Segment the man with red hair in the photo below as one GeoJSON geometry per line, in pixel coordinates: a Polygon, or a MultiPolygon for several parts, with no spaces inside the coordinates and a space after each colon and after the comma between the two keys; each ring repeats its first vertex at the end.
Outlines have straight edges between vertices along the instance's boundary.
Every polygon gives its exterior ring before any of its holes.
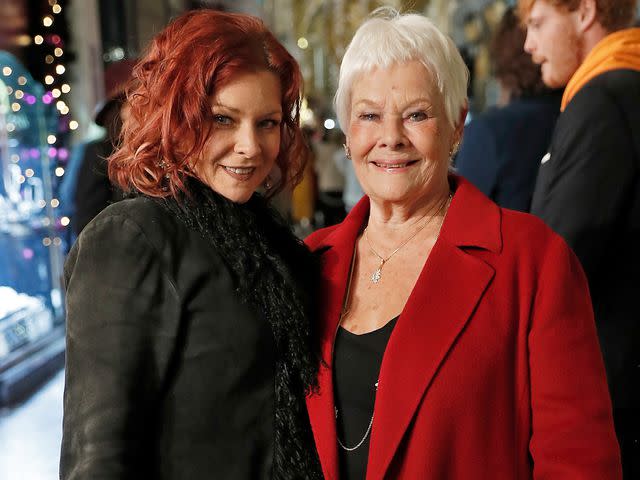
{"type": "Polygon", "coordinates": [[[531,211],[564,237],[580,259],[588,277],[612,397],[616,427],[621,448],[625,478],[640,478],[640,411],[640,276],[637,270],[640,258],[640,28],[631,28],[638,0],[519,0],[518,6],[521,18],[528,28],[525,49],[542,68],[543,82],[553,88],[565,87],[560,116],[555,129],[549,152],[542,159],[532,203],[531,211]]]}

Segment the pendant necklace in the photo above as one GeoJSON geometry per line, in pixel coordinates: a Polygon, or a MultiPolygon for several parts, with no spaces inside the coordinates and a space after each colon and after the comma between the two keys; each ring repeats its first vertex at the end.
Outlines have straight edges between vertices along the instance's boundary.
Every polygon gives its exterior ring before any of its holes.
{"type": "MultiPolygon", "coordinates": [[[[364,236],[370,250],[380,261],[378,268],[373,273],[370,278],[372,283],[377,284],[381,280],[382,274],[382,269],[387,261],[391,259],[397,252],[407,244],[421,231],[441,212],[448,207],[452,199],[452,195],[449,194],[448,198],[441,204],[437,212],[433,215],[419,228],[404,241],[389,255],[386,258],[381,255],[373,248],[368,236],[368,225],[364,231],[364,236]]],[[[436,235],[436,240],[438,239],[439,231],[436,235]]],[[[426,217],[429,212],[427,212],[422,218],[426,217]]]]}

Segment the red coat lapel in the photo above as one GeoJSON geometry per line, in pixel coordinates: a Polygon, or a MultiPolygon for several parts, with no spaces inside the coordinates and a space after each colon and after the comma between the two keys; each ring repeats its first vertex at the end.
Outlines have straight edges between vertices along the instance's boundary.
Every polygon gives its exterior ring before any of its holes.
{"type": "Polygon", "coordinates": [[[460,185],[451,205],[439,239],[431,253],[397,323],[384,355],[380,375],[380,382],[376,400],[366,480],[382,479],[422,399],[437,373],[439,367],[455,344],[494,275],[493,268],[481,260],[465,252],[460,246],[472,246],[497,251],[501,248],[499,227],[500,221],[500,210],[462,180],[454,178],[460,185]]]}

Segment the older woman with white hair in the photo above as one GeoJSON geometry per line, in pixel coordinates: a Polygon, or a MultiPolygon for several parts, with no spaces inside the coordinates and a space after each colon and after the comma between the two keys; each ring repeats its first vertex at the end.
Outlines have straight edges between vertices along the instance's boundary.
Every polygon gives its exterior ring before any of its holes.
{"type": "Polygon", "coordinates": [[[467,107],[466,88],[469,74],[453,42],[420,14],[402,15],[389,8],[377,11],[358,29],[342,61],[335,107],[347,140],[345,147],[366,195],[341,224],[320,230],[307,239],[308,246],[322,254],[323,282],[319,332],[322,357],[318,391],[306,398],[324,476],[329,480],[346,479],[603,479],[620,479],[619,453],[612,422],[610,402],[586,281],[578,261],[561,238],[532,216],[499,208],[468,182],[450,172],[451,157],[461,139],[467,107]]]}

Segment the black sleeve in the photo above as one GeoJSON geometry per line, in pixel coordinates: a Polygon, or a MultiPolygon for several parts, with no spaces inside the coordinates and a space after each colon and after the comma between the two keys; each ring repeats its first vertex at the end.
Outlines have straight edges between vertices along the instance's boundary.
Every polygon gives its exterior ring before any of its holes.
{"type": "Polygon", "coordinates": [[[471,182],[486,195],[491,198],[495,191],[498,179],[499,165],[493,131],[485,124],[482,117],[472,121],[465,129],[462,144],[455,160],[455,164],[457,172],[471,182]]]}
{"type": "Polygon", "coordinates": [[[585,87],[571,102],[558,121],[552,142],[549,160],[540,166],[532,203],[532,213],[543,219],[549,226],[563,237],[579,257],[588,278],[593,279],[604,253],[615,233],[616,223],[625,206],[633,178],[630,173],[633,169],[633,145],[630,131],[620,108],[603,89],[585,87]]]}
{"type": "Polygon", "coordinates": [[[168,360],[167,346],[172,344],[179,317],[179,298],[172,282],[164,275],[160,258],[140,227],[126,216],[104,215],[85,229],[72,250],[65,266],[67,322],[67,338],[63,432],[60,472],[60,478],[64,480],[134,479],[153,478],[153,463],[146,452],[152,452],[158,426],[157,417],[162,387],[168,360]]]}

